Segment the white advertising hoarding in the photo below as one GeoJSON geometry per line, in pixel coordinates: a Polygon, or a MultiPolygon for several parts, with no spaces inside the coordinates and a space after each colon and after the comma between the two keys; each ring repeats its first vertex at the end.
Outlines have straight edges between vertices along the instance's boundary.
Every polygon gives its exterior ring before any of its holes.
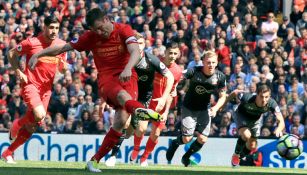
{"type": "MultiPolygon", "coordinates": [[[[68,161],[72,162],[79,161],[86,161],[90,159],[98,149],[104,136],[95,135],[43,134],[34,134],[28,141],[15,152],[15,160],[39,160],[62,161],[68,161]]],[[[234,150],[236,142],[236,138],[209,138],[208,141],[201,150],[190,158],[199,164],[211,166],[230,166],[230,160],[234,150]]],[[[263,165],[271,167],[286,167],[307,168],[307,155],[306,151],[307,141],[304,141],[304,151],[300,157],[292,161],[287,161],[281,158],[276,151],[276,140],[268,139],[258,141],[259,149],[263,154],[263,165]]],[[[170,142],[175,137],[160,137],[159,142],[147,161],[151,164],[166,164],[168,163],[165,157],[165,154],[170,142]]],[[[124,141],[119,152],[117,161],[123,163],[128,163],[133,147],[133,137],[124,141]]],[[[179,147],[175,155],[171,164],[181,164],[181,157],[186,152],[189,147],[189,144],[179,147]]],[[[9,146],[8,133],[0,133],[0,154],[9,146]]],[[[144,137],[143,142],[142,140],[140,155],[143,153],[148,137],[144,137]]],[[[105,158],[101,161],[104,162],[105,158]]]]}

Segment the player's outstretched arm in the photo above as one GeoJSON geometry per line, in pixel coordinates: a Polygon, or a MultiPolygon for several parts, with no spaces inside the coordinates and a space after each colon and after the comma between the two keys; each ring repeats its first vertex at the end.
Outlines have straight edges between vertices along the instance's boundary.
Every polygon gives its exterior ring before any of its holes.
{"type": "Polygon", "coordinates": [[[19,63],[18,58],[19,54],[16,49],[17,48],[12,48],[14,49],[9,50],[8,55],[7,53],[8,60],[10,63],[12,68],[16,73],[17,77],[19,77],[21,81],[27,83],[27,77],[19,68],[19,63]]]}
{"type": "Polygon", "coordinates": [[[284,119],[281,113],[282,112],[275,112],[276,120],[277,118],[278,125],[274,132],[275,136],[277,137],[281,137],[283,135],[283,131],[285,127],[284,119]]]}
{"type": "Polygon", "coordinates": [[[220,109],[221,110],[223,110],[228,102],[229,102],[233,99],[237,97],[239,93],[243,93],[245,91],[236,89],[235,90],[230,93],[231,94],[226,95],[226,99],[225,102],[220,109]]]}
{"type": "Polygon", "coordinates": [[[130,58],[129,61],[122,72],[119,77],[120,81],[125,82],[130,80],[132,73],[132,68],[137,65],[138,61],[139,63],[139,58],[141,57],[138,44],[136,43],[131,43],[126,45],[130,54],[130,58]]]}
{"type": "Polygon", "coordinates": [[[37,53],[32,55],[32,57],[30,59],[28,64],[31,69],[35,69],[34,68],[37,62],[39,57],[48,56],[55,56],[70,50],[73,50],[73,48],[70,43],[67,43],[63,45],[57,45],[44,49],[37,53]]]}

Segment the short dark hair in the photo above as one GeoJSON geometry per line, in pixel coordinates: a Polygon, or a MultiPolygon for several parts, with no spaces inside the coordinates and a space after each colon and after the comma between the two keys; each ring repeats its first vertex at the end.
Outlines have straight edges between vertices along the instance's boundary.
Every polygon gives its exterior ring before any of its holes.
{"type": "Polygon", "coordinates": [[[179,44],[176,42],[170,42],[172,43],[168,43],[166,46],[167,51],[169,49],[174,49],[178,48],[179,50],[179,44]]]}
{"type": "Polygon", "coordinates": [[[86,16],[86,22],[88,26],[93,26],[95,21],[99,19],[101,19],[105,16],[107,16],[107,11],[103,10],[102,10],[99,8],[93,8],[95,9],[91,9],[90,12],[89,10],[86,16]]]}
{"type": "Polygon", "coordinates": [[[50,26],[50,24],[55,23],[60,23],[59,19],[55,16],[53,15],[52,15],[45,17],[44,22],[44,23],[46,26],[50,26]]]}
{"type": "Polygon", "coordinates": [[[271,90],[266,84],[262,84],[258,87],[257,88],[257,94],[268,92],[271,92],[271,90]]]}

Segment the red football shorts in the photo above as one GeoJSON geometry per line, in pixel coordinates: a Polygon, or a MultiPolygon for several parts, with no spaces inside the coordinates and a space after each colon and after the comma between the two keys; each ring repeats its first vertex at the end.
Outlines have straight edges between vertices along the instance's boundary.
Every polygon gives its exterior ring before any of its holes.
{"type": "Polygon", "coordinates": [[[28,107],[28,110],[33,111],[31,110],[40,105],[43,105],[46,111],[47,111],[47,109],[51,95],[51,88],[47,88],[39,90],[39,89],[32,84],[27,84],[23,86],[22,96],[24,100],[28,107]]]}
{"type": "Polygon", "coordinates": [[[131,78],[129,81],[125,82],[120,82],[119,78],[119,74],[113,75],[100,74],[98,81],[100,95],[107,103],[115,108],[123,108],[119,103],[117,99],[118,94],[121,90],[125,90],[132,98],[132,100],[137,100],[138,94],[137,76],[136,74],[132,74],[131,78]]]}

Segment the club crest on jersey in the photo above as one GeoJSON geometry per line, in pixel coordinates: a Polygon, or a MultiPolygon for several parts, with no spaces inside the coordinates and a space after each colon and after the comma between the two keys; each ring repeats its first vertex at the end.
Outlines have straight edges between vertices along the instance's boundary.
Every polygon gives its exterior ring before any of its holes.
{"type": "Polygon", "coordinates": [[[20,45],[17,45],[17,51],[20,51],[18,52],[22,51],[22,45],[18,44],[20,45]]]}
{"type": "Polygon", "coordinates": [[[166,68],[165,64],[161,62],[160,63],[160,69],[162,69],[162,70],[166,68]]]}
{"type": "Polygon", "coordinates": [[[218,80],[216,76],[214,76],[213,78],[212,76],[211,83],[213,85],[217,85],[218,80]]]}
{"type": "Polygon", "coordinates": [[[199,85],[198,84],[195,88],[196,93],[200,94],[204,94],[206,91],[206,90],[203,86],[199,85]]]}
{"type": "Polygon", "coordinates": [[[75,43],[74,44],[78,42],[78,38],[73,38],[71,41],[71,43],[75,43]]]}
{"type": "Polygon", "coordinates": [[[148,76],[146,75],[142,75],[144,76],[141,76],[140,75],[139,80],[143,81],[147,81],[148,80],[148,76]]]}

